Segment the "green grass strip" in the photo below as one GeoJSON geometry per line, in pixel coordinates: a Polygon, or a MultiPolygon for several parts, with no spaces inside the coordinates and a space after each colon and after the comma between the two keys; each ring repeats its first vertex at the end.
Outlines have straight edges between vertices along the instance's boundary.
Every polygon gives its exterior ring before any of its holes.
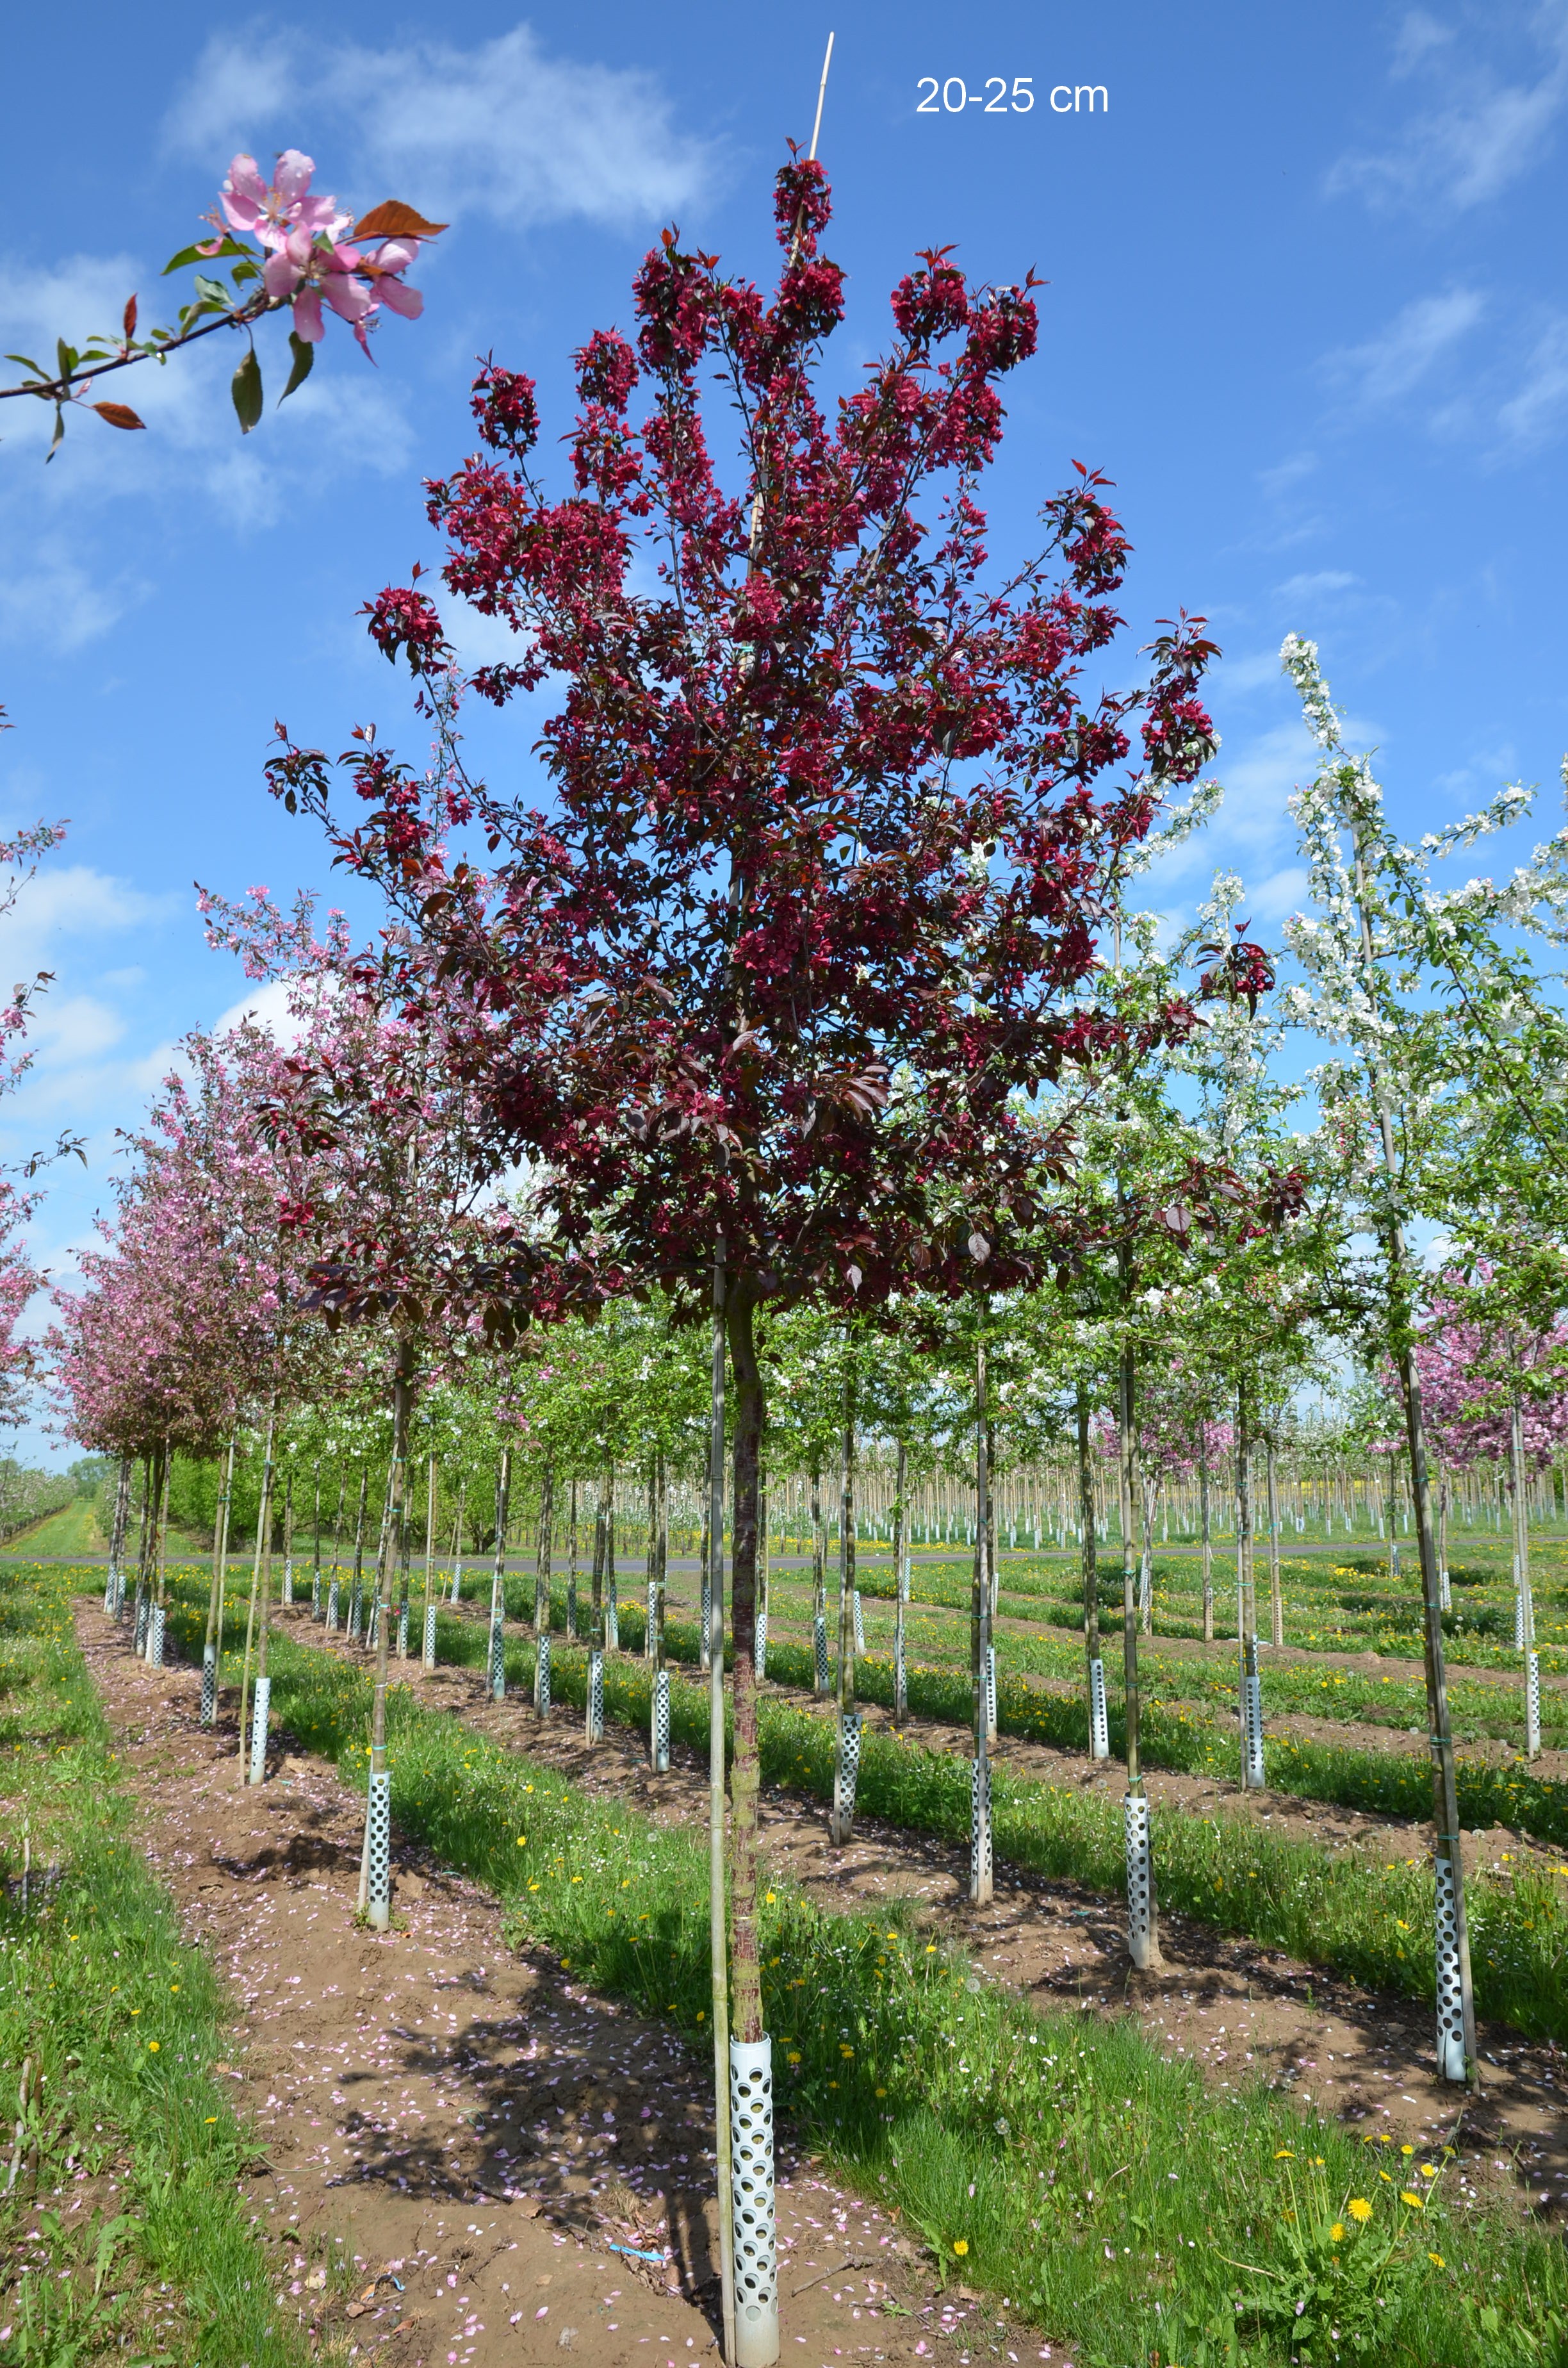
{"type": "MultiPolygon", "coordinates": [[[[1158,1895],[1165,1907],[1375,1987],[1434,2001],[1434,1878],[1425,1848],[1392,1864],[1276,1835],[1249,1816],[1154,1816],[1153,1842],[1158,1895]]],[[[1477,2009],[1533,2036],[1568,2042],[1568,1900],[1552,1878],[1525,1873],[1508,1881],[1471,1874],[1466,1891],[1477,2009]]],[[[1121,1808],[1098,1794],[997,1771],[993,1784],[996,1854],[1025,1871],[1125,1896],[1121,1808]]],[[[863,1738],[858,1798],[862,1811],[904,1827],[966,1843],[970,1820],[968,1759],[870,1731],[863,1738]]],[[[1283,1742],[1268,1744],[1266,1761],[1275,1787],[1416,1818],[1430,1814],[1430,1789],[1375,1796],[1379,1778],[1410,1773],[1378,1756],[1283,1742]]],[[[765,1781],[830,1800],[833,1751],[831,1719],[766,1696],[760,1705],[759,1736],[765,1781]]],[[[1085,1753],[1087,1716],[1079,1699],[1050,1695],[998,1676],[998,1723],[1003,1732],[1085,1753]]],[[[1148,1763],[1230,1775],[1234,1757],[1206,1721],[1152,1711],[1144,1726],[1148,1763]]],[[[646,1732],[650,1721],[650,1671],[636,1660],[643,1615],[631,1606],[620,1612],[624,1653],[606,1656],[607,1716],[646,1732]]],[[[968,1685],[949,1670],[908,1669],[910,1710],[955,1724],[968,1717],[968,1685]]],[[[485,1625],[439,1611],[437,1656],[443,1665],[483,1669],[488,1651],[485,1625]]],[[[672,1688],[672,1736],[702,1756],[708,1751],[708,1692],[676,1677],[672,1688]]],[[[187,1656],[199,1658],[206,1595],[199,1576],[179,1575],[171,1627],[187,1656]]],[[[558,1647],[551,1659],[554,1699],[580,1709],[585,1704],[586,1655],[558,1647]]],[[[805,1647],[770,1642],[769,1675],[781,1683],[809,1689],[812,1665],[805,1647]]],[[[857,1665],[861,1698],[892,1706],[892,1663],[869,1655],[857,1665]]],[[[531,1688],[533,1646],[512,1633],[506,1646],[508,1686],[531,1688]]],[[[699,1649],[696,1625],[671,1622],[665,1635],[671,1662],[695,1664],[699,1649]]],[[[1509,1823],[1524,1823],[1516,1795],[1506,1794],[1509,1823]]],[[[231,1644],[244,1627],[236,1607],[228,1631],[231,1644]]]]}
{"type": "MultiPolygon", "coordinates": [[[[1444,2368],[1559,2357],[1568,2334],[1568,2276],[1557,2248],[1498,2218],[1448,2211],[1436,2179],[1256,2088],[1229,2098],[1209,2093],[1193,2066],[1162,2057],[1131,2026],[1035,2011],[985,1982],[962,1956],[923,1942],[905,1907],[871,1915],[834,1915],[785,1889],[764,1896],[764,1991],[782,2103],[799,2132],[922,2230],[940,2268],[1007,2298],[1092,2368],[1146,2368],[1147,2362],[1288,2363],[1325,2309],[1368,2330],[1361,2361],[1444,2368]],[[1482,2312],[1497,2317],[1481,2344],[1482,2312]]],[[[513,1941],[549,1944],[577,1977],[700,2036],[708,2002],[706,1861],[701,1839],[581,1793],[545,1762],[501,1748],[398,1688],[389,1707],[393,1812],[399,1827],[499,1895],[513,1941]]],[[[362,1784],[370,1685],[362,1671],[332,1653],[281,1637],[272,1657],[274,1711],[291,1734],[362,1784]]],[[[616,1663],[616,1689],[640,1673],[616,1663]]]]}
{"type": "MultiPolygon", "coordinates": [[[[210,2069],[234,2038],[231,2009],[207,1960],[181,1941],[171,1900],[151,1873],[131,1833],[135,1807],[119,1775],[108,1726],[71,1625],[70,1572],[35,1565],[0,1574],[0,1868],[6,1887],[0,1895],[0,2126],[10,2140],[24,2057],[37,2061],[43,2079],[25,2138],[38,2148],[36,2181],[26,2170],[0,2213],[0,2361],[67,2368],[85,2360],[177,2358],[213,2368],[299,2368],[309,2355],[295,2329],[276,2323],[275,2275],[244,2214],[236,2183],[254,2149],[234,2116],[227,2084],[210,2069]],[[19,1898],[24,1835],[32,1846],[28,1906],[19,1898]]],[[[8,2166],[9,2142],[0,2153],[0,2187],[8,2166]]]]}

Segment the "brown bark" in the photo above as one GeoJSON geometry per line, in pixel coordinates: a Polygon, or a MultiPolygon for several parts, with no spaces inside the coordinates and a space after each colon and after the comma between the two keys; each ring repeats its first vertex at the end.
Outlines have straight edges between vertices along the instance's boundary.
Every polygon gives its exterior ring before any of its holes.
{"type": "Polygon", "coordinates": [[[728,1294],[727,1334],[735,1383],[733,1438],[733,1522],[731,1584],[732,1595],[733,1754],[730,1774],[730,1897],[732,2031],[742,2042],[755,2042],[764,2035],[756,1909],[759,1770],[755,1634],[757,1565],[757,1521],[764,1395],[754,1335],[754,1301],[744,1282],[737,1282],[728,1294]]]}

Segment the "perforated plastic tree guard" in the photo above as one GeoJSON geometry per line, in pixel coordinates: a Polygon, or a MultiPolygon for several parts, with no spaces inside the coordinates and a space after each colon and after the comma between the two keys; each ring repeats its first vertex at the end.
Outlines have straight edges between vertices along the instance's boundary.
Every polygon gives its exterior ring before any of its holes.
{"type": "Polygon", "coordinates": [[[668,1772],[670,1757],[671,1707],[671,1680],[668,1669],[660,1669],[654,1673],[651,1702],[652,1733],[651,1741],[653,1769],[655,1773],[668,1772]]]}
{"type": "Polygon", "coordinates": [[[1440,2078],[1461,2084],[1466,2077],[1463,2023],[1462,1989],[1458,1937],[1456,1889],[1451,1862],[1446,1856],[1435,1858],[1436,1893],[1437,2064],[1440,2078]]]}
{"type": "Polygon", "coordinates": [[[816,1615],[813,1621],[813,1661],[815,1686],[818,1692],[825,1692],[829,1683],[829,1660],[826,1615],[816,1615]]]}
{"type": "Polygon", "coordinates": [[[437,1605],[433,1600],[425,1610],[422,1656],[423,1666],[427,1670],[433,1670],[437,1666],[436,1652],[437,1605]]]}
{"type": "Polygon", "coordinates": [[[250,1743],[249,1782],[259,1785],[265,1780],[269,1716],[270,1681],[269,1677],[258,1677],[256,1681],[253,1699],[250,1743]]]}
{"type": "Polygon", "coordinates": [[[370,1775],[367,1808],[367,1912],[369,1923],[376,1929],[387,1929],[391,1919],[391,1866],[390,1862],[391,1772],[384,1771],[370,1775]]]}
{"type": "Polygon", "coordinates": [[[987,1904],[994,1896],[994,1865],[990,1761],[976,1759],[971,1768],[971,1839],[970,1900],[975,1904],[987,1904]]]}
{"type": "Polygon", "coordinates": [[[1103,1660],[1096,1656],[1090,1664],[1090,1758],[1095,1760],[1106,1760],[1109,1756],[1108,1710],[1103,1660]]]}
{"type": "Polygon", "coordinates": [[[585,1737],[590,1744],[602,1742],[604,1734],[604,1657],[601,1650],[596,1646],[589,1653],[585,1711],[585,1737]]]}
{"type": "Polygon", "coordinates": [[[1128,1894],[1130,1954],[1135,1966],[1146,1970],[1151,1961],[1153,1921],[1153,1898],[1149,1804],[1145,1796],[1130,1794],[1125,1801],[1125,1843],[1128,1894]]]}
{"type": "Polygon", "coordinates": [[[200,1724],[203,1728],[210,1728],[214,1725],[217,1691],[217,1652],[215,1645],[206,1645],[204,1649],[201,1690],[200,1724]]]}
{"type": "Polygon", "coordinates": [[[774,2128],[771,2042],[767,2037],[756,2042],[730,2041],[730,2065],[736,2368],[770,2368],[779,2356],[775,2213],[774,2128]]]}

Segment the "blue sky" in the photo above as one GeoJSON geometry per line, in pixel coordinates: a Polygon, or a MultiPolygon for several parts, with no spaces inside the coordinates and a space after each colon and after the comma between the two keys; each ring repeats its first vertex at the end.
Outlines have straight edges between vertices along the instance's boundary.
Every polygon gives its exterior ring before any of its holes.
{"type": "MultiPolygon", "coordinates": [[[[1124,602],[1140,629],[1181,606],[1208,614],[1226,655],[1213,682],[1226,809],[1162,894],[1190,901],[1221,860],[1243,871],[1256,920],[1273,931],[1298,892],[1285,795],[1311,761],[1276,659],[1287,629],[1312,635],[1406,824],[1432,828],[1517,777],[1543,785],[1538,827],[1488,859],[1494,868],[1556,825],[1568,721],[1562,582],[1568,325],[1562,257],[1568,5],[1284,7],[816,6],[775,9],[447,6],[438,38],[388,16],[359,39],[289,12],[225,20],[177,0],[132,14],[90,5],[24,15],[9,27],[0,180],[0,347],[31,352],[115,322],[131,290],[159,318],[159,266],[195,233],[234,149],[306,148],[323,186],[358,208],[397,195],[453,225],[417,269],[426,318],[385,323],[372,369],[337,326],[308,388],[242,443],[227,404],[228,338],[119,383],[150,427],[133,438],[81,419],[47,471],[42,408],[0,405],[0,695],[15,728],[0,741],[0,829],[63,814],[71,833],[7,923],[8,979],[53,969],[32,1078],[0,1115],[0,1149],[15,1154],[66,1125],[88,1138],[89,1168],[59,1174],[36,1227],[39,1256],[62,1276],[107,1191],[118,1127],[133,1123],[180,1033],[244,1004],[237,967],[204,946],[191,887],[326,883],[319,840],[267,799],[260,772],[274,721],[334,749],[367,717],[413,747],[405,689],[365,640],[359,604],[436,553],[418,489],[471,449],[466,392],[477,353],[537,375],[551,436],[568,423],[567,356],[594,326],[627,323],[631,272],[664,221],[757,276],[770,268],[769,185],[787,135],[807,137],[826,29],[838,35],[823,135],[851,307],[832,366],[847,385],[883,336],[886,291],[917,248],[951,242],[974,277],[1044,276],[1040,355],[1009,387],[1009,443],[992,498],[998,552],[1024,548],[1037,507],[1081,459],[1111,475],[1137,552],[1124,602]],[[922,76],[1033,80],[1033,111],[917,113],[922,76]],[[1104,85],[1108,108],[1051,112],[1050,92],[1104,85]]],[[[471,750],[495,780],[521,776],[532,731],[522,715],[476,725],[471,750]]],[[[455,618],[459,643],[477,655],[490,629],[455,618]]],[[[281,385],[278,333],[263,343],[271,394],[281,385]]]]}

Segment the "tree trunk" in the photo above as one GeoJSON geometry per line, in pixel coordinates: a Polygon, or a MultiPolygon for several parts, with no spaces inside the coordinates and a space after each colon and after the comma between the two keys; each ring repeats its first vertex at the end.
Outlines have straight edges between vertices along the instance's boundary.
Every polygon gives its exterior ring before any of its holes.
{"type": "Polygon", "coordinates": [[[710,1804],[710,1948],[711,2022],[714,2055],[716,2184],[718,2210],[722,2348],[726,2368],[734,2368],[736,2333],[732,2151],[729,1962],[725,1872],[725,1729],[723,1674],[724,1589],[726,1311],[728,1290],[722,1238],[714,1247],[709,1485],[710,1547],[710,1622],[709,1800],[710,1804]]]}
{"type": "MultiPolygon", "coordinates": [[[[1127,1788],[1125,1813],[1129,1907],[1129,1946],[1133,1964],[1141,1970],[1157,1969],[1163,1963],[1157,1936],[1157,1907],[1153,1876],[1149,1808],[1141,1770],[1135,1545],[1131,1528],[1139,1480],[1136,1422],[1136,1373],[1134,1350],[1130,1343],[1122,1349],[1119,1372],[1119,1494],[1122,1547],[1124,1674],[1127,1788]]],[[[1122,1269],[1123,1305],[1127,1298],[1125,1263],[1122,1269]]]]}
{"type": "Polygon", "coordinates": [[[822,1504],[820,1470],[814,1466],[811,1473],[811,1514],[812,1535],[812,1613],[813,1694],[820,1699],[825,1695],[828,1684],[828,1668],[826,1647],[825,1525],[822,1504]]]}
{"type": "Polygon", "coordinates": [[[604,1583],[606,1561],[606,1481],[601,1474],[596,1497],[594,1544],[591,1581],[590,1633],[593,1641],[602,1650],[606,1643],[604,1600],[604,1583]]]}
{"type": "Polygon", "coordinates": [[[536,1714],[543,1718],[548,1707],[548,1684],[547,1670],[551,1613],[551,1589],[553,1558],[553,1466],[547,1463],[540,1486],[534,1614],[535,1653],[533,1702],[536,1714]]]}
{"type": "Polygon", "coordinates": [[[217,1508],[207,1625],[204,1642],[200,1722],[203,1727],[211,1727],[215,1722],[222,1647],[223,1601],[229,1522],[236,1440],[232,1436],[227,1452],[224,1477],[217,1508]]]}
{"type": "MultiPolygon", "coordinates": [[[[248,1780],[256,1758],[254,1736],[246,1736],[253,1645],[258,1605],[264,1585],[270,1581],[270,1539],[275,1410],[269,1413],[265,1440],[262,1483],[247,1621],[239,1719],[239,1781],[243,1786],[248,1780]],[[250,1748],[247,1764],[247,1742],[250,1748]]],[[[265,1739],[270,1701],[257,1703],[250,1720],[253,1727],[260,1721],[262,1743],[262,1770],[265,1774],[265,1739]]],[[[265,1642],[262,1648],[263,1668],[257,1673],[258,1687],[265,1675],[265,1642]]]]}
{"type": "Polygon", "coordinates": [[[1085,1611],[1085,1671],[1088,1694],[1090,1759],[1096,1760],[1108,1757],[1104,1668],[1098,1610],[1097,1546],[1090,1440],[1090,1409],[1086,1385],[1080,1381],[1076,1390],[1076,1419],[1081,1561],[1085,1611]]]}
{"type": "Polygon", "coordinates": [[[487,1670],[487,1686],[493,1700],[504,1701],[506,1691],[505,1655],[505,1588],[511,1458],[510,1447],[503,1447],[496,1474],[495,1519],[495,1546],[491,1600],[487,1670]]]}
{"type": "Polygon", "coordinates": [[[733,1436],[734,1484],[732,1586],[733,1756],[731,1770],[731,1966],[733,2036],[744,2043],[761,2039],[763,2032],[757,1935],[756,1927],[756,1842],[759,1772],[755,1638],[757,1562],[757,1520],[764,1393],[754,1338],[754,1303],[744,1283],[732,1287],[727,1313],[728,1343],[735,1378],[733,1436]]]}
{"type": "Polygon", "coordinates": [[[387,1930],[391,1922],[390,1783],[386,1755],[386,1713],[392,1617],[392,1572],[393,1554],[401,1554],[404,1531],[407,1445],[414,1369],[414,1343],[405,1336],[398,1341],[392,1380],[393,1437],[387,1510],[382,1522],[382,1547],[377,1565],[377,1653],[371,1723],[371,1748],[361,1906],[372,1929],[387,1930]]]}
{"type": "Polygon", "coordinates": [[[991,1428],[988,1416],[985,1346],[982,1339],[976,1349],[975,1547],[973,1564],[971,1621],[971,1700],[973,1758],[971,1775],[971,1846],[969,1896],[971,1905],[986,1905],[994,1896],[994,1854],[991,1821],[990,1719],[991,1550],[992,1536],[990,1470],[991,1428]]]}
{"type": "Polygon", "coordinates": [[[355,1537],[355,1550],[350,1599],[349,1640],[358,1642],[363,1624],[363,1576],[364,1541],[368,1496],[368,1471],[362,1467],[355,1537]]]}
{"type": "Polygon", "coordinates": [[[1271,1437],[1266,1443],[1267,1499],[1269,1526],[1269,1546],[1271,1642],[1275,1648],[1282,1648],[1285,1642],[1279,1542],[1279,1520],[1275,1449],[1271,1437]]]}
{"type": "Polygon", "coordinates": [[[1214,1603],[1210,1500],[1206,1424],[1199,1420],[1199,1475],[1202,1557],[1202,1634],[1205,1643],[1214,1642],[1214,1603]]]}
{"type": "Polygon", "coordinates": [[[901,1435],[896,1443],[895,1500],[892,1536],[896,1599],[894,1646],[894,1695],[893,1714],[896,1723],[902,1724],[907,1715],[906,1611],[909,1600],[909,1570],[908,1521],[905,1507],[907,1470],[907,1445],[901,1435]]]}
{"type": "Polygon", "coordinates": [[[852,1605],[856,1583],[856,1440],[857,1400],[853,1375],[844,1384],[844,1419],[841,1445],[840,1531],[840,1575],[835,1692],[836,1713],[835,1789],[829,1833],[835,1846],[843,1846],[851,1839],[858,1754],[858,1732],[855,1708],[857,1671],[852,1605]]]}

